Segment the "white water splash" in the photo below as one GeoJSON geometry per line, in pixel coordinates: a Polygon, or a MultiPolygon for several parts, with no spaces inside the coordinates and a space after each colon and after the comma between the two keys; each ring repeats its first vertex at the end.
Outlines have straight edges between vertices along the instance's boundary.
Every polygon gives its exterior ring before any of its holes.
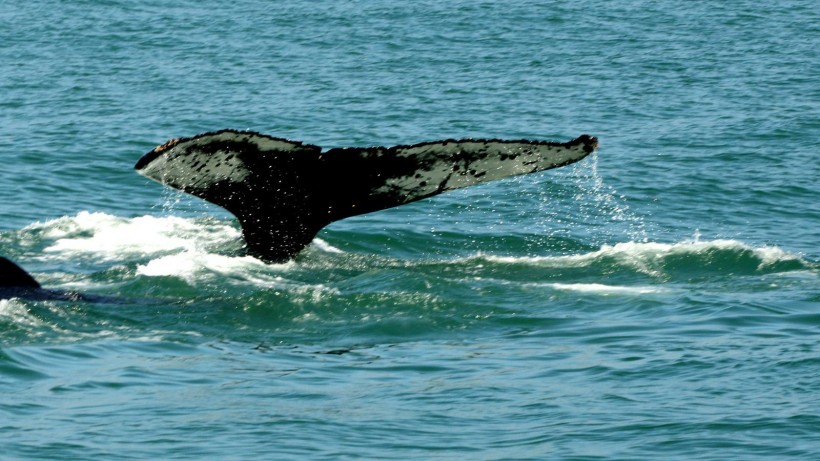
{"type": "Polygon", "coordinates": [[[165,217],[144,216],[132,218],[118,217],[104,213],[83,211],[72,217],[65,217],[28,226],[23,231],[41,231],[43,240],[52,240],[51,244],[44,249],[45,253],[60,257],[73,257],[86,255],[105,260],[112,260],[134,255],[149,255],[172,251],[194,251],[200,248],[223,244],[238,240],[241,236],[240,231],[229,224],[212,221],[205,223],[195,220],[169,216],[165,217]]]}
{"type": "Polygon", "coordinates": [[[277,285],[284,281],[282,277],[269,273],[273,270],[285,271],[296,264],[292,261],[287,263],[272,265],[250,256],[233,257],[194,250],[187,250],[182,252],[159,257],[137,267],[137,274],[147,276],[164,276],[180,278],[190,284],[207,279],[221,278],[263,286],[277,285]]]}
{"type": "Polygon", "coordinates": [[[0,322],[6,322],[30,329],[38,328],[44,325],[43,321],[33,314],[25,304],[17,299],[13,298],[0,300],[0,322]]]}
{"type": "Polygon", "coordinates": [[[322,239],[318,238],[314,238],[311,245],[320,250],[327,253],[340,254],[346,253],[344,251],[336,247],[331,245],[326,241],[322,239]]]}
{"type": "Polygon", "coordinates": [[[565,169],[556,172],[556,176],[567,178],[577,189],[574,199],[580,216],[590,223],[601,223],[600,227],[596,230],[596,234],[600,234],[598,241],[616,241],[625,239],[638,242],[649,242],[649,236],[644,219],[631,210],[624,195],[619,194],[612,186],[605,183],[603,178],[598,171],[599,155],[597,151],[590,155],[582,162],[577,163],[565,169]]]}
{"type": "Polygon", "coordinates": [[[544,267],[558,268],[563,267],[586,267],[596,263],[604,258],[609,258],[622,264],[631,267],[640,272],[655,276],[660,275],[655,268],[666,257],[680,255],[695,255],[717,250],[725,250],[739,252],[750,252],[760,260],[759,269],[781,262],[803,260],[797,255],[789,253],[778,247],[767,246],[753,247],[736,240],[714,240],[708,241],[694,240],[675,243],[637,242],[626,242],[613,245],[603,245],[598,251],[575,255],[518,257],[514,256],[491,256],[479,255],[474,257],[494,262],[516,264],[528,264],[544,267]]]}
{"type": "MultiPolygon", "coordinates": [[[[83,211],[75,215],[30,225],[23,229],[24,234],[35,235],[47,245],[43,251],[43,259],[69,260],[85,258],[97,261],[109,261],[142,260],[136,266],[136,275],[151,277],[174,277],[193,285],[216,280],[225,280],[229,283],[298,292],[302,288],[319,294],[328,291],[322,286],[289,280],[283,275],[296,269],[299,265],[294,261],[277,264],[266,263],[252,256],[230,254],[242,244],[241,231],[229,222],[212,219],[198,219],[169,216],[143,216],[131,218],[120,217],[104,213],[83,211]]],[[[63,287],[81,290],[97,288],[97,284],[84,280],[63,280],[54,274],[50,274],[52,286],[58,280],[63,287]]],[[[315,239],[314,246],[318,252],[330,254],[345,253],[322,239],[315,239]]]]}
{"type": "Polygon", "coordinates": [[[600,294],[605,296],[612,295],[638,295],[666,293],[671,290],[662,287],[644,286],[617,286],[595,283],[546,283],[542,284],[524,284],[524,286],[528,286],[547,287],[559,290],[586,293],[600,294]]]}

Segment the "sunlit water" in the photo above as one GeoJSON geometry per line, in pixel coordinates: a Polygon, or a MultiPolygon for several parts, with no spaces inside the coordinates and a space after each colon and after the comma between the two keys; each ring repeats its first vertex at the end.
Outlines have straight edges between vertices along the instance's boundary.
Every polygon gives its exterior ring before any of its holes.
{"type": "Polygon", "coordinates": [[[820,455],[820,211],[819,207],[820,71],[820,16],[813,2],[576,2],[570,5],[539,2],[124,2],[100,1],[0,3],[0,254],[21,263],[48,289],[85,295],[77,301],[0,299],[0,459],[817,459],[820,455]],[[332,224],[293,262],[269,265],[245,254],[238,225],[227,212],[143,179],[131,169],[140,155],[170,138],[227,127],[254,130],[328,147],[403,144],[450,137],[532,138],[565,141],[587,132],[600,138],[600,152],[571,167],[495,183],[332,224]]]}

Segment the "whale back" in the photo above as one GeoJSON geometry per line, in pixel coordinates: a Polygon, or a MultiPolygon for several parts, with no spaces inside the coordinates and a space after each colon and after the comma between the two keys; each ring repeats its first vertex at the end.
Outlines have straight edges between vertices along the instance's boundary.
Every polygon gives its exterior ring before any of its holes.
{"type": "Polygon", "coordinates": [[[34,278],[16,264],[5,257],[0,256],[0,287],[9,288],[26,288],[39,289],[40,285],[34,278]]]}

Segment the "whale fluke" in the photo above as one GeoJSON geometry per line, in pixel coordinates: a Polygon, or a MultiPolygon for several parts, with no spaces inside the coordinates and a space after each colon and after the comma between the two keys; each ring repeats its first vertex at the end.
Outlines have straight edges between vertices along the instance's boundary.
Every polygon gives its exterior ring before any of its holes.
{"type": "Polygon", "coordinates": [[[238,218],[250,253],[267,261],[278,262],[292,258],[309,243],[322,228],[340,219],[397,206],[463,187],[563,166],[581,160],[597,148],[597,139],[586,134],[566,143],[520,140],[448,140],[390,147],[334,148],[323,152],[320,147],[248,131],[222,130],[169,141],[144,155],[134,167],[141,175],[222,206],[238,218]]]}

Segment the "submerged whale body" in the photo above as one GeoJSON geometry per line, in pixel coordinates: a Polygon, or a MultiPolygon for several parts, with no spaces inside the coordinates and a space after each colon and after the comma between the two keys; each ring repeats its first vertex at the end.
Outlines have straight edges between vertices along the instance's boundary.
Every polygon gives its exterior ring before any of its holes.
{"type": "Polygon", "coordinates": [[[335,221],[424,199],[447,191],[495,180],[564,166],[581,160],[597,148],[597,139],[586,134],[566,143],[520,140],[448,140],[390,147],[334,148],[323,152],[320,147],[246,131],[222,130],[169,141],[146,154],[135,165],[136,170],[146,177],[206,200],[226,209],[239,219],[249,253],[268,261],[281,262],[291,258],[308,245],[322,228],[335,221]]]}
{"type": "Polygon", "coordinates": [[[36,301],[77,301],[95,303],[121,304],[123,300],[106,296],[57,291],[44,288],[34,278],[18,265],[5,257],[0,256],[0,300],[15,298],[36,301]]]}
{"type": "Polygon", "coordinates": [[[81,296],[74,293],[61,293],[49,290],[43,289],[39,283],[29,274],[12,261],[4,257],[0,256],[0,299],[19,298],[35,300],[79,300],[81,296]]]}
{"type": "Polygon", "coordinates": [[[41,288],[40,284],[29,274],[12,261],[4,257],[0,256],[0,288],[40,289],[41,288]]]}

